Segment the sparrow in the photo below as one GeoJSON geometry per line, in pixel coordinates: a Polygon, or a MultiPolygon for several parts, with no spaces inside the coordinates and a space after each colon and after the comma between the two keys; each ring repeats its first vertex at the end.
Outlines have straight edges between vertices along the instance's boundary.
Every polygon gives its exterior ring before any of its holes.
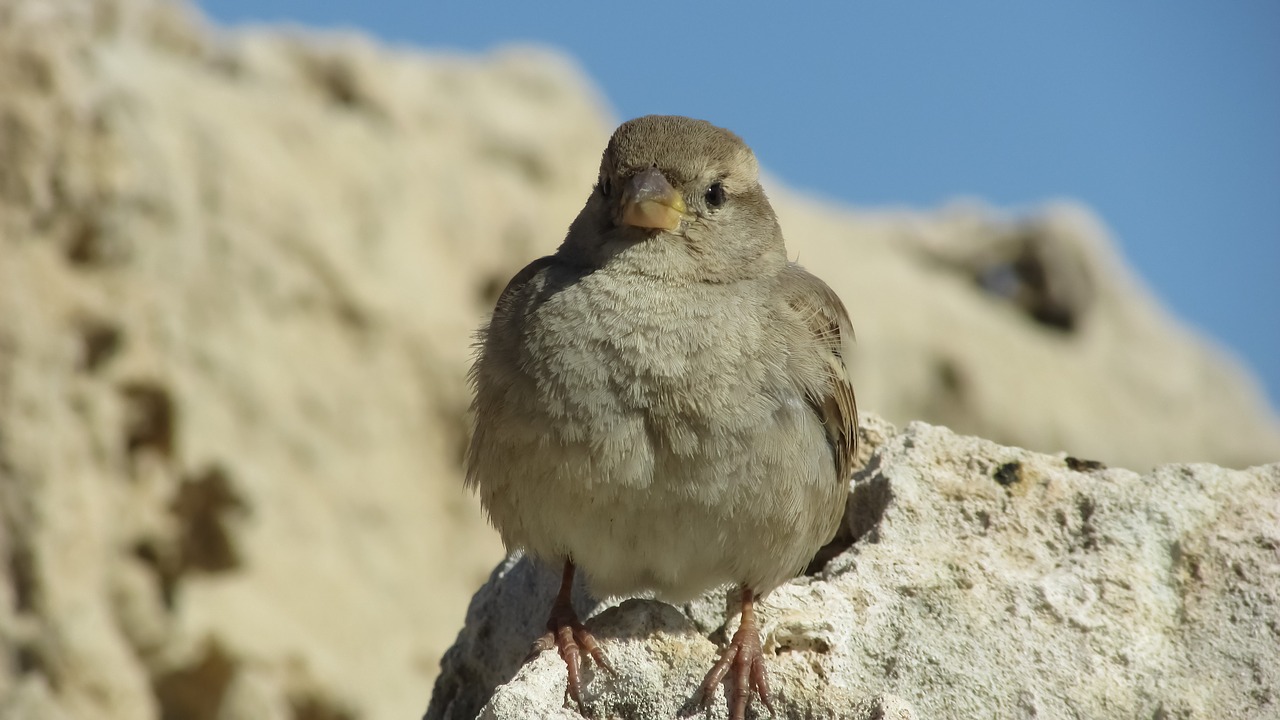
{"type": "Polygon", "coordinates": [[[556,253],[533,261],[510,280],[479,336],[471,373],[474,427],[466,458],[466,478],[506,546],[563,568],[562,583],[535,651],[556,649],[568,666],[567,693],[584,713],[580,664],[587,656],[611,671],[606,654],[570,604],[570,588],[579,568],[596,596],[647,595],[680,603],[725,585],[739,596],[741,623],[700,686],[700,702],[709,704],[725,677],[730,719],[742,720],[754,693],[773,712],[755,603],[804,569],[817,550],[833,537],[843,516],[856,449],[857,409],[849,372],[853,334],[846,309],[829,285],[788,259],[780,225],[761,185],[757,159],[738,135],[699,119],[650,115],[619,125],[604,151],[596,184],[556,253]]]}

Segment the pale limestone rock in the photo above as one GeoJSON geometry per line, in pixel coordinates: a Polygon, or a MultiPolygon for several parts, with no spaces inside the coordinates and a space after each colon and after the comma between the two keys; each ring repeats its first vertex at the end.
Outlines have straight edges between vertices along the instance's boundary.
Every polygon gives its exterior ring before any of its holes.
{"type": "MultiPolygon", "coordinates": [[[[761,605],[764,638],[780,717],[869,717],[860,705],[886,696],[923,718],[1076,717],[1259,718],[1280,712],[1280,463],[1239,471],[1208,465],[1166,465],[1144,475],[1003,446],[916,422],[899,432],[866,415],[864,466],[853,487],[843,553],[771,594],[761,605]]],[[[558,717],[565,706],[563,663],[551,652],[520,668],[525,642],[536,636],[554,591],[554,571],[510,558],[476,597],[459,641],[447,656],[426,720],[483,718],[558,717]]],[[[708,634],[722,642],[735,624],[717,630],[705,620],[724,616],[724,592],[718,591],[680,611],[652,601],[581,603],[619,675],[588,671],[587,704],[597,717],[657,718],[688,710],[699,680],[716,655],[708,634]]],[[[725,716],[722,696],[711,716],[725,716]]]]}

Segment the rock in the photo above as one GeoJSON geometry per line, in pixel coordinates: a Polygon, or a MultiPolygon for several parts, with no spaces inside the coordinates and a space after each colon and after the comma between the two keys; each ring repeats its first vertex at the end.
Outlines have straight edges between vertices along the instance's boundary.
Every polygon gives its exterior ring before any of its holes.
{"type": "MultiPolygon", "coordinates": [[[[1254,718],[1280,714],[1280,463],[1239,471],[1208,465],[1166,465],[1144,475],[1003,446],[918,422],[899,432],[868,417],[866,466],[855,478],[844,549],[822,567],[777,589],[759,606],[779,717],[929,717],[1254,718]]],[[[447,658],[425,719],[574,717],[566,702],[564,663],[546,652],[521,668],[519,663],[554,594],[554,572],[514,557],[503,564],[473,601],[466,626],[447,658]]],[[[693,619],[725,604],[719,590],[683,609],[643,600],[580,604],[619,674],[588,671],[587,703],[593,717],[659,718],[687,714],[698,684],[734,624],[708,631],[693,619]]],[[[719,697],[710,717],[725,717],[725,698],[719,697]]]]}
{"type": "MultiPolygon", "coordinates": [[[[590,186],[613,118],[573,64],[551,52],[517,48],[477,57],[388,48],[357,35],[271,30],[218,31],[180,3],[151,0],[0,0],[0,573],[0,717],[129,719],[158,717],[390,719],[418,715],[471,596],[501,556],[500,545],[461,485],[470,340],[503,284],[519,267],[556,246],[590,186]]],[[[1098,224],[1079,208],[1048,208],[1023,220],[972,207],[920,214],[852,212],[798,197],[770,182],[793,250],[845,296],[862,339],[855,375],[862,405],[899,421],[924,418],[1012,444],[1141,468],[1174,459],[1242,466],[1280,458],[1280,429],[1244,372],[1165,315],[1124,268],[1098,224]]],[[[875,485],[851,514],[851,533],[874,530],[875,485]]],[[[716,629],[722,606],[685,608],[701,632],[716,629]]],[[[1218,613],[1211,593],[1187,612],[1218,613]]],[[[904,686],[894,691],[921,709],[930,707],[904,686]]],[[[849,684],[859,699],[881,692],[849,684]]]]}
{"type": "MultiPolygon", "coordinates": [[[[713,713],[703,712],[697,702],[697,691],[705,673],[719,655],[718,647],[698,633],[690,621],[671,606],[650,600],[629,600],[598,615],[592,625],[599,638],[609,644],[609,658],[618,675],[592,670],[586,674],[592,687],[586,703],[590,717],[647,718],[700,717],[723,718],[726,714],[722,697],[713,713]]],[[[862,698],[832,678],[824,676],[821,669],[797,661],[770,678],[781,718],[846,718],[850,720],[915,720],[915,712],[903,699],[891,695],[862,698]]],[[[566,673],[564,664],[556,653],[544,653],[520,669],[513,681],[492,697],[479,714],[480,720],[500,720],[504,718],[557,718],[581,720],[582,715],[564,703],[566,673]]]]}

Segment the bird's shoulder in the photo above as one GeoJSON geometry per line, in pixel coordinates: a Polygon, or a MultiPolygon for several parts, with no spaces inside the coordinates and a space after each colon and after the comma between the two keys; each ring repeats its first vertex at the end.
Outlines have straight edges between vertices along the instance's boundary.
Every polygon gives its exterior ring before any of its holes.
{"type": "Polygon", "coordinates": [[[580,282],[591,270],[558,254],[541,257],[529,263],[510,279],[496,301],[489,325],[489,331],[511,322],[522,323],[537,313],[540,307],[559,292],[580,282]]]}
{"type": "Polygon", "coordinates": [[[495,304],[494,314],[498,315],[509,309],[513,303],[519,302],[545,286],[549,276],[565,268],[565,262],[555,255],[541,257],[532,261],[519,271],[509,280],[499,296],[495,304]]]}

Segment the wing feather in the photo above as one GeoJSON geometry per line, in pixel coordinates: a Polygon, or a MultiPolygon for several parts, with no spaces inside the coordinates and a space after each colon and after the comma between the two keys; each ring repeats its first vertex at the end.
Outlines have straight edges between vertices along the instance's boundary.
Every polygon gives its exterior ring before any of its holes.
{"type": "Polygon", "coordinates": [[[858,419],[856,400],[848,365],[852,356],[853,330],[847,311],[837,295],[828,285],[793,262],[783,272],[780,286],[788,304],[803,320],[813,347],[819,355],[820,377],[805,383],[806,399],[822,421],[834,452],[837,473],[842,482],[851,476],[857,452],[857,437],[858,419]]]}

